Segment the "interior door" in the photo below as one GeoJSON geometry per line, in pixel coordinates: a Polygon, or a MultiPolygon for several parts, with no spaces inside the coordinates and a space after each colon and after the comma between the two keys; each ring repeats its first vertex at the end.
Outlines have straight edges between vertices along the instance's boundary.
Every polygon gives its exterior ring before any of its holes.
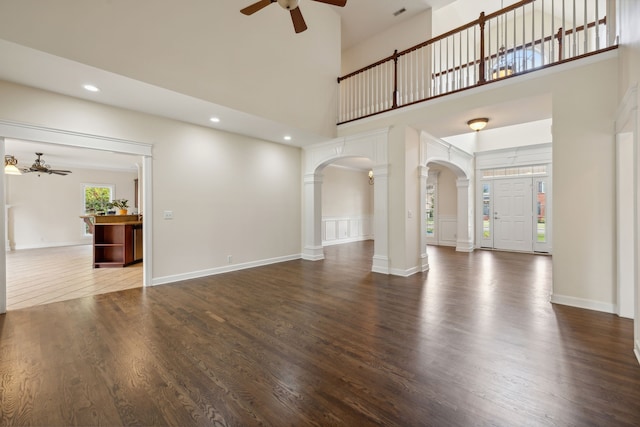
{"type": "Polygon", "coordinates": [[[513,178],[494,180],[494,201],[493,208],[494,244],[495,249],[521,251],[533,251],[532,224],[532,178],[513,178]]]}

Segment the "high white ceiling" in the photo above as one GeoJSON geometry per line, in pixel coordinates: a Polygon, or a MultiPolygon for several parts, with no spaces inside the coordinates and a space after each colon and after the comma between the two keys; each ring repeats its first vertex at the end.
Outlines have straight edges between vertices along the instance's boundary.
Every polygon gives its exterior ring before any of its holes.
{"type": "Polygon", "coordinates": [[[346,8],[335,8],[342,20],[342,50],[347,49],[390,27],[400,23],[430,8],[437,9],[447,4],[452,3],[456,0],[348,0],[346,8]],[[406,10],[397,16],[393,14],[403,9],[406,10]]]}
{"type": "MultiPolygon", "coordinates": [[[[96,102],[228,131],[274,142],[301,146],[325,141],[326,137],[301,130],[292,129],[287,125],[237,111],[199,99],[154,86],[119,75],[2,40],[0,42],[0,79],[10,81],[96,102]],[[87,81],[99,82],[102,90],[98,93],[87,92],[80,86],[87,81]],[[203,122],[203,117],[210,117],[214,113],[225,119],[219,123],[203,122]],[[282,141],[282,135],[286,133],[292,134],[292,142],[282,141]]],[[[477,7],[476,0],[348,0],[346,8],[331,7],[340,14],[342,21],[343,46],[352,45],[431,7],[435,9],[452,3],[469,2],[477,7]],[[403,8],[407,10],[396,18],[392,13],[403,8]]],[[[88,150],[76,150],[64,160],[63,148],[49,145],[39,148],[36,144],[7,141],[7,153],[19,156],[20,166],[29,166],[35,158],[35,151],[43,152],[48,163],[57,168],[78,165],[89,167],[107,167],[111,169],[132,169],[139,159],[129,156],[110,156],[109,161],[105,161],[105,153],[88,150]]],[[[442,137],[467,132],[464,123],[473,112],[460,112],[461,117],[451,117],[449,121],[428,124],[432,135],[442,137]]],[[[525,100],[529,114],[535,111],[535,105],[540,105],[540,110],[528,119],[546,118],[543,103],[525,100]]],[[[518,119],[512,116],[523,108],[511,105],[503,111],[505,124],[517,123],[518,119]]],[[[501,116],[497,106],[493,111],[494,115],[501,116]]],[[[251,4],[251,0],[243,0],[242,4],[251,4]]],[[[485,0],[493,4],[499,0],[485,0]]]]}

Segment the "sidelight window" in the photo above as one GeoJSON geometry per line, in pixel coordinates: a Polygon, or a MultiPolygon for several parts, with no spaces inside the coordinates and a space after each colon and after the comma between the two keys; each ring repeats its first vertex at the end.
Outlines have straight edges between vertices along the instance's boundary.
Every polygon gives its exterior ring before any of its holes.
{"type": "Polygon", "coordinates": [[[536,200],[537,219],[536,224],[536,238],[538,243],[547,243],[547,232],[546,228],[547,220],[547,199],[546,182],[542,181],[537,181],[536,184],[537,191],[536,200]]]}
{"type": "Polygon", "coordinates": [[[426,235],[429,237],[433,237],[435,234],[435,185],[428,183],[426,193],[426,204],[425,208],[426,210],[426,235]]]}

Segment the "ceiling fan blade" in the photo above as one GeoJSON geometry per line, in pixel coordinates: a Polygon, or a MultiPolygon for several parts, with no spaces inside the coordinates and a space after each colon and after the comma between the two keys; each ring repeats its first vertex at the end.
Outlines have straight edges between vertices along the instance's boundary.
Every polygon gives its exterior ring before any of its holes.
{"type": "Polygon", "coordinates": [[[242,13],[246,15],[251,15],[257,12],[267,6],[276,1],[277,0],[261,0],[241,10],[241,14],[242,13]]]}
{"type": "Polygon", "coordinates": [[[306,30],[307,26],[305,22],[299,7],[290,10],[290,12],[295,31],[296,33],[300,33],[306,30]]]}
{"type": "Polygon", "coordinates": [[[49,174],[66,175],[73,172],[66,170],[49,170],[48,172],[49,174]]]}
{"type": "Polygon", "coordinates": [[[346,5],[347,0],[312,0],[314,1],[332,5],[336,6],[343,7],[346,5]]]}

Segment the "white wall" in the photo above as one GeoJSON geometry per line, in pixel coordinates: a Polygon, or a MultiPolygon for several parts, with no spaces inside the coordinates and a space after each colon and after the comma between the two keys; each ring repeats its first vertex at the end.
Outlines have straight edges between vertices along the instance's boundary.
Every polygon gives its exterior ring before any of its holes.
{"type": "Polygon", "coordinates": [[[457,217],[457,188],[456,183],[457,177],[449,168],[429,165],[429,169],[439,170],[437,194],[438,194],[438,215],[457,217]]]}
{"type": "Polygon", "coordinates": [[[372,222],[373,218],[373,185],[369,185],[368,171],[361,171],[330,165],[323,170],[322,197],[323,245],[341,243],[351,241],[364,240],[373,238],[372,222]]]}
{"type": "Polygon", "coordinates": [[[6,175],[6,202],[10,207],[8,211],[8,238],[13,249],[22,249],[80,244],[90,244],[92,240],[91,236],[85,237],[83,231],[83,222],[79,217],[83,212],[83,184],[115,184],[114,198],[124,198],[131,201],[129,206],[133,206],[134,190],[134,181],[137,177],[137,173],[101,171],[72,168],[72,173],[66,176],[46,175],[39,176],[33,172],[19,176],[6,175]]]}
{"type": "Polygon", "coordinates": [[[431,9],[430,9],[377,34],[371,38],[355,46],[349,48],[342,52],[342,59],[341,76],[376,62],[393,54],[395,50],[401,51],[431,39],[431,9]]]}
{"type": "Polygon", "coordinates": [[[373,213],[373,187],[369,184],[368,171],[360,171],[337,166],[330,165],[323,170],[323,186],[322,205],[323,215],[328,216],[348,216],[370,215],[373,213]]]}
{"type": "Polygon", "coordinates": [[[630,87],[637,83],[640,75],[640,26],[637,25],[637,21],[640,14],[640,3],[636,0],[618,0],[618,14],[620,21],[618,26],[623,55],[621,57],[621,63],[619,85],[619,95],[623,96],[630,87]]]}
{"type": "Polygon", "coordinates": [[[339,17],[333,7],[313,2],[304,3],[304,16],[309,30],[295,35],[288,11],[274,4],[251,16],[242,15],[239,10],[250,3],[233,0],[112,0],[106,1],[60,0],[52,1],[22,0],[0,2],[0,38],[184,94],[327,136],[334,136],[337,113],[337,88],[335,82],[340,70],[341,27],[339,17]]]}
{"type": "Polygon", "coordinates": [[[176,280],[195,274],[207,274],[221,268],[232,268],[244,265],[300,256],[301,228],[300,216],[301,196],[300,149],[120,109],[105,106],[5,82],[0,82],[0,119],[153,144],[153,283],[176,280]],[[163,210],[173,210],[174,220],[162,220],[163,210]],[[228,263],[228,255],[232,255],[232,264],[228,263]]]}

